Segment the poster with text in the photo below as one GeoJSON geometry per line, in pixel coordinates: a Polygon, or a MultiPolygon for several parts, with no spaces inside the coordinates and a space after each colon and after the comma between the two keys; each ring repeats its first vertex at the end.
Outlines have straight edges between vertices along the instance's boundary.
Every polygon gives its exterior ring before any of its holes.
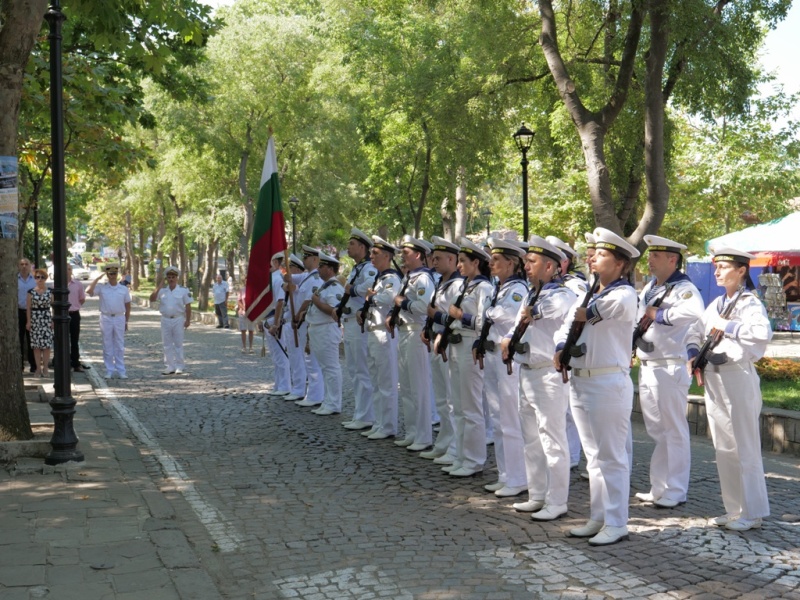
{"type": "Polygon", "coordinates": [[[17,239],[18,215],[17,156],[0,156],[0,237],[17,239]]]}

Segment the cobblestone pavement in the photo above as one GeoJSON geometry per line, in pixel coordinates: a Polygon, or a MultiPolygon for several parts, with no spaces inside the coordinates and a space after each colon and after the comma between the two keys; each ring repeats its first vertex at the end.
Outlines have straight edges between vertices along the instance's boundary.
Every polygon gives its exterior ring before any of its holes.
{"type": "MultiPolygon", "coordinates": [[[[603,548],[592,548],[583,540],[565,537],[565,531],[587,520],[589,484],[574,473],[568,518],[540,525],[510,508],[515,499],[498,499],[481,488],[495,479],[492,460],[483,475],[454,481],[431,463],[386,441],[372,441],[340,427],[352,405],[350,384],[346,377],[344,415],[319,417],[289,402],[269,399],[270,361],[260,357],[260,340],[253,355],[240,355],[239,333],[193,324],[187,333],[188,375],[163,377],[157,313],[135,307],[127,340],[128,381],[108,381],[108,390],[98,390],[118,419],[124,420],[155,484],[173,505],[178,522],[225,599],[414,599],[649,598],[800,598],[800,526],[791,515],[800,512],[800,461],[786,456],[764,455],[773,515],[761,529],[739,534],[708,526],[705,519],[723,513],[711,444],[695,437],[689,502],[673,510],[658,509],[631,501],[630,541],[603,548]]],[[[641,425],[635,425],[633,491],[647,491],[647,470],[651,446],[641,425]]],[[[101,371],[95,304],[90,299],[82,325],[85,357],[94,360],[93,378],[101,371]]]]}

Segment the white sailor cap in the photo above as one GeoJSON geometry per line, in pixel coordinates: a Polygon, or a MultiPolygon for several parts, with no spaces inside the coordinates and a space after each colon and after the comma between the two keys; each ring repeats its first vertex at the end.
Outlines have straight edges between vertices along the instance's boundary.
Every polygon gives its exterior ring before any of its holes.
{"type": "Polygon", "coordinates": [[[758,258],[756,256],[750,253],[729,247],[722,247],[712,249],[713,255],[713,260],[715,263],[721,261],[738,262],[749,266],[751,260],[758,258]]]}
{"type": "Polygon", "coordinates": [[[273,261],[283,260],[284,256],[284,253],[285,252],[281,251],[276,253],[271,257],[272,262],[273,261]]]}
{"type": "Polygon", "coordinates": [[[292,253],[291,255],[290,253],[290,263],[295,266],[301,269],[302,269],[306,268],[303,262],[299,257],[292,253]]]}
{"type": "Polygon", "coordinates": [[[426,255],[428,255],[432,254],[433,250],[433,244],[428,241],[424,239],[418,239],[419,243],[423,245],[425,247],[426,251],[426,255]]]}
{"type": "Polygon", "coordinates": [[[596,249],[606,249],[618,252],[630,258],[636,258],[640,256],[640,252],[635,247],[618,235],[605,228],[599,227],[594,230],[593,234],[596,240],[596,249]]]}
{"type": "Polygon", "coordinates": [[[326,254],[320,251],[319,253],[320,265],[323,266],[328,266],[337,267],[341,264],[338,259],[332,256],[326,254]]]}
{"type": "Polygon", "coordinates": [[[318,257],[321,253],[319,249],[311,247],[306,245],[302,245],[303,258],[310,257],[318,257]]]}
{"type": "Polygon", "coordinates": [[[373,235],[372,238],[374,248],[377,248],[387,252],[393,255],[399,252],[399,249],[393,245],[389,243],[377,235],[373,235]]]}
{"type": "Polygon", "coordinates": [[[659,251],[676,253],[680,254],[682,250],[686,250],[686,245],[678,243],[666,238],[654,235],[645,235],[643,239],[647,245],[649,251],[659,251]]]}
{"type": "Polygon", "coordinates": [[[577,257],[578,253],[570,246],[565,242],[559,238],[555,236],[547,236],[545,240],[557,248],[558,248],[565,254],[567,258],[572,257],[577,257]]]}
{"type": "Polygon", "coordinates": [[[165,268],[164,272],[165,276],[170,273],[175,273],[176,275],[180,275],[180,270],[175,266],[171,265],[165,268]]]}
{"type": "Polygon", "coordinates": [[[110,263],[105,263],[102,268],[104,272],[108,273],[110,271],[118,272],[120,265],[118,262],[108,262],[110,263]]]}
{"type": "Polygon", "coordinates": [[[364,232],[357,228],[353,227],[350,233],[350,239],[354,239],[365,244],[368,249],[372,247],[373,243],[370,237],[364,232]]]}
{"type": "Polygon", "coordinates": [[[589,232],[584,232],[584,236],[586,243],[586,247],[589,248],[595,248],[596,246],[596,239],[593,234],[589,232]]]}
{"type": "Polygon", "coordinates": [[[460,252],[466,254],[469,258],[481,260],[489,261],[490,257],[482,248],[465,237],[461,237],[459,241],[460,243],[460,252]]]}
{"type": "Polygon", "coordinates": [[[560,263],[567,258],[564,252],[559,248],[546,239],[536,235],[532,235],[526,244],[526,251],[529,253],[539,254],[560,263]]]}
{"type": "Polygon", "coordinates": [[[460,250],[459,246],[445,239],[438,236],[432,236],[431,240],[433,247],[433,251],[439,251],[451,253],[457,255],[460,250]]]}
{"type": "Polygon", "coordinates": [[[415,251],[420,252],[424,255],[428,253],[427,246],[423,242],[409,235],[404,235],[401,244],[401,248],[408,248],[415,251]]]}
{"type": "Polygon", "coordinates": [[[491,254],[501,254],[513,257],[524,257],[526,250],[524,250],[516,243],[492,237],[489,237],[487,241],[491,254]]]}

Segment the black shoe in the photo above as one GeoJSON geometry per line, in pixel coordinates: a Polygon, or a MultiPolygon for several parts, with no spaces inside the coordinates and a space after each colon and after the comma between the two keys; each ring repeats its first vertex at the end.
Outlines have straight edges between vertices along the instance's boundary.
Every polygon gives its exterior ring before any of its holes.
{"type": "Polygon", "coordinates": [[[214,328],[220,329],[218,328],[223,328],[223,326],[221,325],[219,325],[214,328]]]}
{"type": "Polygon", "coordinates": [[[29,372],[31,373],[35,373],[36,371],[37,370],[33,367],[30,367],[29,372]]]}
{"type": "Polygon", "coordinates": [[[225,325],[224,328],[226,329],[230,329],[230,325],[225,325]]]}
{"type": "Polygon", "coordinates": [[[81,363],[83,364],[79,365],[85,370],[88,370],[92,368],[91,365],[81,363]]]}

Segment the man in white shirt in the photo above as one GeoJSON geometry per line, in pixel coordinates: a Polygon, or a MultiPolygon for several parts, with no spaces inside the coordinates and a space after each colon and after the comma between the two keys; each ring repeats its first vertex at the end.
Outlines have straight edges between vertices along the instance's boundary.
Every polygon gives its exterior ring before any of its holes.
{"type": "Polygon", "coordinates": [[[97,295],[100,301],[100,325],[103,344],[103,358],[106,372],[105,379],[117,377],[121,379],[127,379],[126,369],[124,361],[124,336],[128,328],[131,299],[129,288],[118,283],[119,263],[107,263],[103,268],[104,272],[89,285],[86,292],[89,296],[97,295]],[[108,283],[97,284],[104,275],[108,278],[108,283]]]}
{"type": "Polygon", "coordinates": [[[218,274],[212,287],[212,293],[215,307],[215,311],[218,321],[216,328],[223,328],[230,329],[228,318],[227,303],[229,297],[230,289],[227,282],[223,280],[221,275],[218,274]]]}
{"type": "Polygon", "coordinates": [[[159,301],[159,310],[161,314],[161,323],[162,341],[164,349],[165,370],[161,372],[163,375],[182,374],[185,369],[184,350],[183,352],[184,329],[189,327],[191,322],[191,296],[188,289],[177,284],[180,270],[174,266],[170,266],[164,271],[168,284],[164,287],[157,285],[150,297],[150,302],[159,301]]]}

